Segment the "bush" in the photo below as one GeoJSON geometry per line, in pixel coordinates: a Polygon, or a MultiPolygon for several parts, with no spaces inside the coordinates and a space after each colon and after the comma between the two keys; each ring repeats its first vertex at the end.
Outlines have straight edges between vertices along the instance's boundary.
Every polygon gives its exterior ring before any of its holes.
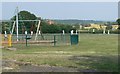
{"type": "Polygon", "coordinates": [[[62,29],[63,31],[64,29],[65,33],[70,33],[71,30],[77,30],[70,25],[57,24],[53,24],[49,25],[48,23],[44,22],[42,22],[41,25],[41,29],[43,33],[62,33],[62,29]]]}

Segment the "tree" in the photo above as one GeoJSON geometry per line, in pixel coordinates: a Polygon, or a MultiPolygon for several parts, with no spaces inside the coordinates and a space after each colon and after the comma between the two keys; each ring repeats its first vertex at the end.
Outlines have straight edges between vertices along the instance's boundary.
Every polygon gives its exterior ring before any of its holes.
{"type": "Polygon", "coordinates": [[[116,22],[118,23],[119,26],[120,24],[120,18],[118,18],[116,22]]]}
{"type": "MultiPolygon", "coordinates": [[[[19,22],[19,33],[23,32],[21,33],[23,33],[24,30],[27,30],[29,33],[31,30],[36,31],[35,27],[36,28],[35,24],[37,23],[32,21],[30,22],[19,22]]],[[[18,19],[21,20],[36,20],[37,18],[35,15],[27,11],[20,11],[18,14],[18,19]]],[[[10,19],[12,20],[16,20],[16,16],[14,16],[10,19]]]]}
{"type": "MultiPolygon", "coordinates": [[[[17,19],[22,20],[34,20],[38,18],[35,16],[36,15],[29,13],[31,12],[25,11],[20,11],[18,14],[19,18],[17,19]]],[[[15,20],[16,18],[15,17],[17,16],[13,16],[11,19],[11,20],[15,20]]]]}
{"type": "Polygon", "coordinates": [[[120,18],[119,18],[115,21],[117,22],[119,26],[118,28],[120,31],[120,18]]]}
{"type": "Polygon", "coordinates": [[[109,30],[113,29],[112,28],[112,26],[111,25],[107,25],[106,29],[109,30]]]}
{"type": "Polygon", "coordinates": [[[4,31],[7,31],[5,32],[10,33],[10,24],[7,22],[3,22],[0,24],[2,29],[2,34],[4,34],[4,31]]]}
{"type": "MultiPolygon", "coordinates": [[[[41,20],[41,26],[40,26],[42,33],[62,33],[62,29],[63,30],[67,33],[68,33],[72,30],[76,30],[76,28],[74,28],[70,25],[67,25],[63,24],[65,25],[59,24],[53,24],[49,25],[47,21],[43,19],[40,18],[42,17],[37,17],[33,14],[29,13],[31,12],[25,11],[20,11],[18,14],[18,19],[21,20],[37,20],[35,19],[40,20],[41,20]]],[[[19,33],[22,33],[23,34],[26,29],[28,32],[29,34],[31,30],[34,32],[36,32],[37,27],[38,23],[39,22],[19,22],[19,33]]],[[[16,16],[14,16],[10,19],[12,20],[16,20],[16,16]]]]}

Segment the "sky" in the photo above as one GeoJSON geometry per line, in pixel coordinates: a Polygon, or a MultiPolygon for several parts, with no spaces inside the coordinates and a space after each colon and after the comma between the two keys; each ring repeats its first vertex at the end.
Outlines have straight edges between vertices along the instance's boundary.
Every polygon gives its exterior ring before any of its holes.
{"type": "Polygon", "coordinates": [[[3,20],[7,20],[11,18],[11,17],[15,15],[15,10],[17,6],[19,7],[19,11],[25,10],[30,12],[34,14],[38,17],[41,17],[45,19],[72,19],[89,20],[94,20],[111,21],[115,21],[118,17],[118,2],[2,2],[2,18],[3,20]]]}
{"type": "Polygon", "coordinates": [[[119,2],[119,0],[1,0],[1,2],[119,2]]]}

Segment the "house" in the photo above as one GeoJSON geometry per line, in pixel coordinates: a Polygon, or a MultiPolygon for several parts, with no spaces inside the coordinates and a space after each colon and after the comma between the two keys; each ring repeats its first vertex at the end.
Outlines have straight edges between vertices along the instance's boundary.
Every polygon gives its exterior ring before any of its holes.
{"type": "Polygon", "coordinates": [[[49,25],[54,24],[55,24],[55,22],[50,20],[47,20],[47,22],[49,25]]]}
{"type": "Polygon", "coordinates": [[[100,25],[98,24],[90,24],[91,26],[91,28],[101,29],[100,25]]]}
{"type": "Polygon", "coordinates": [[[90,25],[89,27],[84,27],[84,29],[91,29],[90,25]]]}
{"type": "Polygon", "coordinates": [[[118,26],[120,25],[115,24],[117,25],[112,25],[112,30],[114,30],[118,29],[118,26]]]}
{"type": "Polygon", "coordinates": [[[92,24],[85,26],[84,29],[88,29],[95,28],[99,30],[101,29],[105,29],[107,26],[100,24],[92,24]]]}
{"type": "Polygon", "coordinates": [[[100,25],[101,29],[106,29],[107,26],[103,25],[100,25]]]}

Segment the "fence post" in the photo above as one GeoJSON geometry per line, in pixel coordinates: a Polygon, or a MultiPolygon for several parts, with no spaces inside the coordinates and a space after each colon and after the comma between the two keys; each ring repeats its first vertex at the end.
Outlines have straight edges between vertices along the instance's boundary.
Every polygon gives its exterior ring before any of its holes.
{"type": "Polygon", "coordinates": [[[54,34],[54,47],[56,44],[56,36],[54,34]]]}
{"type": "Polygon", "coordinates": [[[63,46],[66,42],[66,37],[67,36],[63,35],[63,44],[62,42],[63,46]]]}
{"type": "Polygon", "coordinates": [[[27,45],[27,31],[25,31],[26,39],[26,47],[27,45]]]}
{"type": "Polygon", "coordinates": [[[26,47],[27,45],[27,33],[26,35],[26,47]]]}

